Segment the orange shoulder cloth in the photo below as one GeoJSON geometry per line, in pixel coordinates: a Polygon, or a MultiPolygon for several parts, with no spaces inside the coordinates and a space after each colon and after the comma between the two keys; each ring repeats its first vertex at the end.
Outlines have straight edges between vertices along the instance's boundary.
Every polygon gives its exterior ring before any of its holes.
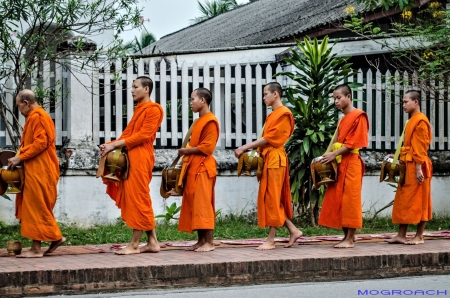
{"type": "MultiPolygon", "coordinates": [[[[48,143],[49,144],[51,144],[55,142],[55,131],[54,124],[51,118],[47,112],[40,106],[36,107],[27,115],[27,119],[31,119],[29,118],[36,116],[40,117],[40,123],[42,124],[45,131],[47,135],[48,143]]],[[[28,129],[29,121],[26,121],[25,124],[22,135],[21,142],[21,146],[23,146],[24,138],[28,129]]]]}

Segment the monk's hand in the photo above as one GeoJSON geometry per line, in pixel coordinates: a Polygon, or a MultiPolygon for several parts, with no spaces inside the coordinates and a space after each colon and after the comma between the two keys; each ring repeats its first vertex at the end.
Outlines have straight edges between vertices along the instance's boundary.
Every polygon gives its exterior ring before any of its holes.
{"type": "Polygon", "coordinates": [[[424,180],[424,177],[421,167],[417,167],[416,165],[416,178],[419,184],[422,184],[424,180]]]}
{"type": "Polygon", "coordinates": [[[111,144],[103,144],[99,146],[100,150],[100,156],[102,157],[104,156],[109,152],[115,149],[115,147],[113,143],[109,143],[111,144]]]}
{"type": "Polygon", "coordinates": [[[237,148],[236,150],[235,148],[234,154],[236,158],[239,158],[240,155],[246,151],[243,147],[242,145],[241,147],[237,148]]]}
{"type": "Polygon", "coordinates": [[[13,169],[21,163],[21,161],[19,157],[13,157],[8,159],[8,169],[13,169]]]}
{"type": "Polygon", "coordinates": [[[320,159],[320,162],[324,164],[327,164],[335,160],[336,156],[335,152],[329,152],[327,153],[326,153],[322,155],[322,159],[320,159]]]}
{"type": "Polygon", "coordinates": [[[178,155],[181,156],[187,155],[189,154],[189,150],[188,152],[187,148],[180,148],[178,151],[178,155]]]}

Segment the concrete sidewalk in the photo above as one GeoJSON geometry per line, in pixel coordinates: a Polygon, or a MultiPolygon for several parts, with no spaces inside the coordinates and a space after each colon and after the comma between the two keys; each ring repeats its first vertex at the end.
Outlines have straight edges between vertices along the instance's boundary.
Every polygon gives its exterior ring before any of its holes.
{"type": "Polygon", "coordinates": [[[280,246],[270,251],[256,251],[254,247],[220,248],[208,253],[187,252],[183,250],[166,250],[156,254],[144,254],[121,256],[110,253],[101,253],[49,256],[39,259],[22,259],[11,257],[0,257],[0,297],[11,296],[94,293],[153,288],[242,285],[274,283],[349,280],[356,279],[367,279],[430,274],[450,274],[450,239],[427,240],[424,245],[391,245],[383,242],[359,243],[352,249],[335,249],[332,244],[311,244],[299,245],[286,249],[280,246]]]}

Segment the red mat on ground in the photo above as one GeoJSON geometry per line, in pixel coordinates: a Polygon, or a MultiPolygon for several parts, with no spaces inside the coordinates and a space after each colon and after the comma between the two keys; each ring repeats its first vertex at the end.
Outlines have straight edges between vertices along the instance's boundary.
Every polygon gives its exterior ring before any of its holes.
{"type": "MultiPolygon", "coordinates": [[[[56,249],[53,253],[47,255],[50,256],[67,255],[86,254],[103,253],[107,253],[108,251],[104,249],[91,246],[64,246],[56,249]]],[[[1,249],[0,252],[0,257],[9,257],[9,256],[6,249],[1,249]]],[[[21,250],[23,251],[22,252],[29,250],[26,248],[21,250]]],[[[43,248],[44,252],[47,248],[43,248]]]]}

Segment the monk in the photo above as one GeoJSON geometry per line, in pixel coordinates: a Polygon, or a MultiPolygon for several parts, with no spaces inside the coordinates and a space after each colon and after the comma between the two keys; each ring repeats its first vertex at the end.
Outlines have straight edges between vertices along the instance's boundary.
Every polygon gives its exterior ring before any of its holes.
{"type": "Polygon", "coordinates": [[[178,150],[178,155],[183,156],[183,161],[179,184],[184,186],[183,191],[182,205],[178,227],[179,231],[191,233],[197,230],[198,238],[198,242],[185,250],[200,252],[214,251],[213,234],[215,223],[215,197],[214,190],[217,173],[217,164],[212,154],[214,152],[219,135],[219,122],[209,108],[212,98],[211,92],[205,88],[198,88],[192,92],[190,105],[193,112],[199,113],[199,117],[194,123],[188,146],[178,150]]]}
{"type": "Polygon", "coordinates": [[[262,137],[253,142],[237,148],[234,153],[237,158],[246,151],[253,148],[258,148],[259,153],[263,156],[264,160],[263,170],[258,193],[258,201],[257,205],[258,215],[258,226],[261,228],[269,227],[269,235],[265,242],[256,249],[259,250],[268,250],[275,249],[275,236],[277,228],[284,226],[288,229],[290,236],[289,241],[284,247],[290,247],[302,236],[302,232],[294,226],[290,220],[293,216],[288,165],[289,163],[286,153],[284,149],[284,145],[293,133],[294,127],[294,119],[290,110],[282,104],[282,89],[280,84],[276,82],[271,82],[264,87],[264,101],[266,105],[272,107],[272,111],[267,117],[262,137]]]}
{"type": "Polygon", "coordinates": [[[149,185],[152,178],[152,171],[155,163],[153,142],[156,140],[156,133],[163,119],[163,108],[149,98],[153,88],[153,82],[149,77],[141,76],[136,79],[133,83],[131,92],[134,100],[137,104],[132,118],[118,140],[100,145],[100,155],[103,157],[109,152],[117,148],[125,147],[128,153],[129,161],[129,167],[128,178],[117,183],[104,180],[107,185],[107,192],[121,210],[122,219],[133,231],[131,242],[124,248],[116,252],[115,254],[124,255],[151,252],[156,253],[160,251],[155,229],[156,225],[153,211],[149,185]],[[140,248],[139,241],[144,230],[148,237],[148,242],[144,247],[140,248]]]}
{"type": "Polygon", "coordinates": [[[51,118],[37,102],[35,94],[30,90],[23,90],[16,96],[16,104],[20,112],[26,119],[19,149],[20,154],[8,160],[8,168],[14,168],[23,163],[24,174],[25,178],[22,193],[16,194],[16,217],[21,221],[21,235],[32,240],[32,245],[29,251],[15,257],[23,258],[38,258],[51,253],[67,240],[62,235],[54,216],[53,211],[57,198],[57,185],[60,173],[58,159],[56,153],[54,124],[51,118]],[[41,249],[42,241],[52,242],[50,246],[44,253],[41,249]]]}
{"type": "Polygon", "coordinates": [[[344,239],[333,247],[337,248],[353,248],[356,229],[362,228],[362,200],[361,195],[363,174],[365,169],[364,163],[359,154],[359,149],[368,146],[368,134],[369,124],[367,114],[363,111],[354,107],[352,101],[352,91],[348,85],[343,84],[336,87],[333,93],[335,106],[345,114],[338,125],[338,131],[334,140],[332,150],[323,154],[321,162],[325,164],[329,163],[335,160],[338,164],[337,183],[327,187],[319,218],[319,225],[335,228],[342,228],[344,232],[344,239]]]}
{"type": "Polygon", "coordinates": [[[397,190],[395,196],[392,214],[392,222],[399,225],[399,230],[398,234],[387,242],[393,244],[410,244],[412,245],[424,243],[423,235],[427,221],[431,220],[432,216],[431,184],[432,172],[432,163],[428,156],[429,146],[432,140],[432,132],[430,123],[427,117],[421,112],[419,103],[420,99],[420,92],[412,90],[406,92],[403,98],[403,110],[411,116],[405,127],[404,136],[404,144],[400,152],[400,160],[406,163],[405,184],[403,185],[398,184],[397,190]],[[406,236],[407,228],[408,224],[417,224],[417,229],[415,237],[407,241],[406,236]]]}

